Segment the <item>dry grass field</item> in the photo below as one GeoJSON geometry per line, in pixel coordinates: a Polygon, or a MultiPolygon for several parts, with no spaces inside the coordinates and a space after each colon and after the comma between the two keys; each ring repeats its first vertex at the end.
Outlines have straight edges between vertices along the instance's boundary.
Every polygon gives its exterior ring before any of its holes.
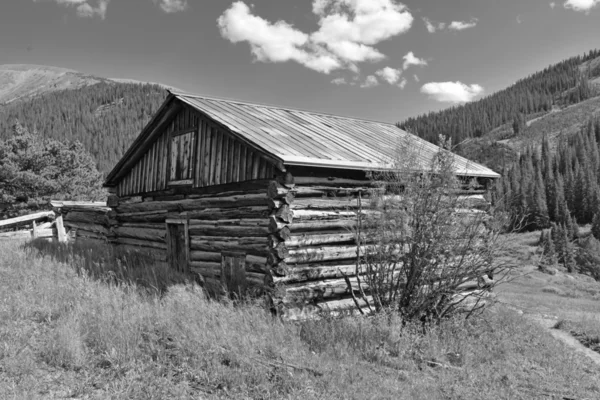
{"type": "MultiPolygon", "coordinates": [[[[555,339],[542,326],[499,303],[479,317],[465,321],[454,319],[424,330],[418,326],[406,326],[393,316],[326,319],[298,324],[286,324],[268,314],[257,304],[233,304],[208,301],[199,288],[145,267],[146,277],[140,276],[139,265],[124,263],[116,267],[110,257],[84,256],[64,247],[51,257],[17,243],[0,242],[0,398],[5,399],[171,399],[451,399],[600,399],[600,367],[555,339]],[[167,278],[172,284],[162,288],[152,282],[167,278]]],[[[507,284],[499,299],[524,307],[564,311],[581,306],[581,311],[593,310],[595,294],[588,293],[583,281],[573,280],[569,286],[545,276],[543,282],[535,273],[507,284]]],[[[533,254],[522,236],[517,254],[533,254]]],[[[592,327],[582,314],[568,320],[592,327]]]]}

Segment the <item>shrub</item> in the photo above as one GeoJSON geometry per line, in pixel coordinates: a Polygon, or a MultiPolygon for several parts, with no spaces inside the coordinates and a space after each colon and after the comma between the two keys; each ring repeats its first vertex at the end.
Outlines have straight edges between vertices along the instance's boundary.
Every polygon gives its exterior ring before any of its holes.
{"type": "Polygon", "coordinates": [[[414,172],[414,165],[423,164],[417,152],[419,145],[408,141],[397,151],[402,157],[393,170],[375,175],[377,189],[372,192],[370,199],[359,207],[356,237],[360,244],[358,272],[364,272],[363,279],[357,272],[357,277],[363,298],[369,308],[377,312],[391,309],[399,313],[404,320],[436,321],[464,310],[471,312],[480,308],[493,286],[490,279],[505,268],[494,260],[498,246],[499,227],[487,212],[476,208],[481,205],[472,204],[460,194],[462,185],[454,172],[454,157],[448,150],[440,150],[427,172],[414,172]],[[464,294],[465,288],[479,289],[464,294]],[[483,280],[487,285],[478,285],[483,280]]]}

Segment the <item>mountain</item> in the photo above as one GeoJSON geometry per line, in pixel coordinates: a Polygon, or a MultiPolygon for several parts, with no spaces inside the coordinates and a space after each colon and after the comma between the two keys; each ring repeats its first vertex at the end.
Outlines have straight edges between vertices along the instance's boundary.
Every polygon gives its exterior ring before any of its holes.
{"type": "Polygon", "coordinates": [[[102,82],[108,81],[107,79],[85,74],[72,70],[57,67],[19,64],[14,64],[10,65],[0,65],[0,104],[8,104],[20,99],[28,98],[50,92],[68,89],[77,89],[102,82]]]}
{"type": "Polygon", "coordinates": [[[506,165],[514,161],[524,146],[535,144],[540,145],[543,136],[549,136],[552,148],[557,137],[562,134],[571,134],[579,131],[590,118],[600,113],[600,50],[593,50],[586,54],[570,58],[531,75],[500,91],[478,101],[402,121],[397,125],[435,143],[440,134],[448,135],[457,146],[458,153],[500,171],[506,165]]]}
{"type": "Polygon", "coordinates": [[[6,93],[10,101],[0,106],[0,140],[6,140],[13,136],[17,121],[40,136],[59,140],[63,142],[80,142],[95,159],[101,173],[106,174],[117,162],[145,125],[158,109],[167,95],[165,88],[161,85],[138,83],[120,83],[108,79],[91,77],[75,72],[47,67],[24,67],[20,69],[11,67],[3,70],[13,72],[3,75],[7,86],[0,86],[1,93],[6,93]]]}

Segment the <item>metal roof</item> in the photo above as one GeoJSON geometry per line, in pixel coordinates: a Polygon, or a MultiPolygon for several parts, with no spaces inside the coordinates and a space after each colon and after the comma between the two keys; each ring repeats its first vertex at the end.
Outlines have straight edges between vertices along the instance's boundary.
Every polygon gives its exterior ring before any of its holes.
{"type": "MultiPolygon", "coordinates": [[[[403,144],[409,140],[415,170],[428,170],[433,158],[439,151],[439,147],[405,131],[392,124],[273,106],[247,103],[233,100],[218,99],[180,92],[170,92],[178,99],[203,113],[273,156],[288,165],[368,170],[388,169],[392,167],[403,144]]],[[[488,168],[459,156],[455,156],[456,175],[497,178],[501,176],[488,168]]]]}

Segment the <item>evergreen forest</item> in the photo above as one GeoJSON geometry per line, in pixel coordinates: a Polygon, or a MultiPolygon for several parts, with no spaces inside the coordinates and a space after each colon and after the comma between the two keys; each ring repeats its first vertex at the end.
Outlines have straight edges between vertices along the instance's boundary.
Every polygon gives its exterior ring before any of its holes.
{"type": "Polygon", "coordinates": [[[42,137],[68,143],[79,142],[95,159],[100,172],[104,175],[110,171],[163,102],[167,94],[166,90],[158,85],[104,82],[74,90],[66,90],[48,93],[19,102],[12,103],[0,108],[0,140],[8,140],[13,134],[12,126],[18,122],[42,137]]]}
{"type": "Polygon", "coordinates": [[[581,68],[584,63],[600,57],[600,49],[562,61],[515,83],[506,89],[495,93],[480,100],[437,112],[433,112],[399,122],[398,126],[435,144],[440,134],[452,139],[452,143],[457,144],[469,139],[481,137],[504,124],[513,124],[515,134],[525,124],[526,116],[550,111],[554,105],[565,106],[576,104],[600,93],[587,83],[590,78],[600,76],[600,65],[590,68],[581,68]]]}

